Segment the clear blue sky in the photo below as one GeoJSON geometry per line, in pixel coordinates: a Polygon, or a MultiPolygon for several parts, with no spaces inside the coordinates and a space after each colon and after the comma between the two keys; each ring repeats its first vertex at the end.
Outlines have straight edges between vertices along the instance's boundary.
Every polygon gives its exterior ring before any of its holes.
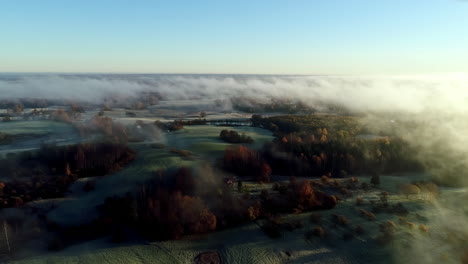
{"type": "Polygon", "coordinates": [[[0,72],[135,72],[180,73],[323,74],[403,74],[445,72],[468,72],[468,1],[456,0],[267,0],[162,1],[76,0],[5,0],[0,2],[0,72]]]}

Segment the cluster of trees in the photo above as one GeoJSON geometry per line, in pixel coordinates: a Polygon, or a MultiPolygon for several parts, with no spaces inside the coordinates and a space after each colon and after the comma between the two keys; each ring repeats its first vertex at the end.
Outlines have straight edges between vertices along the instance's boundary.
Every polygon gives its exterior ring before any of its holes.
{"type": "Polygon", "coordinates": [[[318,190],[311,181],[295,181],[293,176],[290,182],[288,185],[281,185],[278,195],[264,195],[263,205],[266,211],[276,213],[298,213],[311,210],[330,209],[334,208],[337,203],[336,197],[334,196],[318,190]]]}
{"type": "Polygon", "coordinates": [[[123,197],[116,197],[108,198],[100,208],[102,221],[121,228],[122,226],[136,230],[144,237],[151,240],[179,239],[184,235],[210,232],[222,228],[224,224],[219,222],[219,205],[214,202],[207,203],[215,198],[231,197],[230,191],[225,188],[219,180],[207,180],[207,175],[194,175],[192,170],[188,168],[180,168],[175,171],[164,171],[156,172],[159,176],[141,186],[133,195],[129,194],[123,197]],[[197,190],[200,183],[204,185],[204,191],[197,190]],[[222,193],[216,193],[216,189],[220,189],[222,193]]]}
{"type": "Polygon", "coordinates": [[[272,171],[270,165],[266,162],[261,153],[258,152],[245,146],[237,146],[235,147],[230,147],[225,150],[223,158],[223,168],[228,171],[242,177],[247,177],[255,179],[262,182],[269,182],[272,171]]]}
{"type": "Polygon", "coordinates": [[[11,100],[6,99],[0,100],[0,109],[15,109],[34,108],[45,108],[51,105],[56,105],[60,103],[56,100],[40,99],[30,98],[21,98],[17,99],[11,100]]]}
{"type": "Polygon", "coordinates": [[[251,143],[254,141],[251,137],[244,134],[240,134],[236,131],[232,130],[222,130],[220,133],[219,137],[223,140],[230,143],[251,143]]]}
{"type": "Polygon", "coordinates": [[[210,232],[246,223],[261,218],[270,218],[278,214],[312,210],[333,208],[336,204],[336,198],[320,191],[316,190],[310,182],[291,182],[282,193],[264,191],[260,196],[247,195],[241,196],[232,194],[232,189],[221,181],[219,175],[214,175],[212,170],[206,167],[200,170],[193,170],[189,168],[180,168],[176,170],[160,171],[154,179],[140,187],[134,194],[128,194],[122,197],[109,197],[100,208],[101,220],[109,226],[114,226],[114,230],[134,229],[147,239],[155,240],[178,239],[185,235],[210,232]]]}
{"type": "Polygon", "coordinates": [[[114,122],[112,118],[105,116],[103,112],[95,116],[85,124],[77,123],[74,124],[82,137],[88,137],[91,135],[99,134],[103,136],[104,141],[123,144],[130,142],[141,142],[147,139],[155,140],[161,138],[161,132],[158,128],[158,126],[138,120],[134,123],[126,126],[118,122],[114,122]]]}
{"type": "Polygon", "coordinates": [[[316,111],[315,109],[306,104],[302,102],[297,100],[278,98],[271,98],[267,100],[261,100],[249,97],[235,97],[231,99],[231,103],[234,109],[240,111],[250,113],[259,113],[274,112],[287,113],[292,114],[300,112],[312,113],[316,111]]]}
{"type": "Polygon", "coordinates": [[[64,174],[69,174],[69,171],[82,177],[106,175],[122,169],[124,165],[135,159],[136,153],[127,146],[119,144],[103,143],[83,143],[83,144],[64,146],[59,147],[46,145],[42,146],[38,152],[37,160],[49,168],[53,168],[57,173],[64,174]]]}
{"type": "Polygon", "coordinates": [[[126,132],[128,139],[129,142],[141,142],[148,139],[151,140],[160,140],[162,135],[162,134],[161,130],[157,128],[157,127],[150,123],[145,123],[141,120],[137,120],[133,125],[127,125],[126,128],[126,132]]]}
{"type": "Polygon", "coordinates": [[[54,120],[67,123],[71,123],[77,119],[78,117],[77,113],[74,113],[70,111],[66,111],[63,109],[60,109],[50,112],[50,117],[53,121],[54,120]]]}
{"type": "Polygon", "coordinates": [[[175,120],[172,122],[164,122],[156,121],[155,120],[154,125],[164,131],[175,131],[183,129],[186,121],[179,120],[175,120]]]}
{"type": "Polygon", "coordinates": [[[207,207],[206,203],[199,197],[182,194],[180,191],[167,192],[163,190],[148,193],[147,190],[143,190],[137,201],[137,210],[139,218],[139,223],[146,227],[154,227],[147,229],[155,232],[153,236],[157,235],[164,239],[174,238],[179,240],[183,235],[192,234],[204,233],[216,230],[217,224],[217,218],[207,207]]]}
{"type": "Polygon", "coordinates": [[[130,149],[126,146],[121,145],[100,143],[101,144],[84,144],[65,146],[60,147],[54,146],[43,146],[36,152],[27,152],[5,159],[0,160],[0,170],[4,176],[12,180],[0,184],[0,207],[17,207],[27,202],[39,199],[56,198],[63,197],[64,193],[68,190],[69,185],[75,181],[80,177],[99,176],[106,175],[121,169],[128,163],[135,158],[135,152],[130,149]]]}
{"type": "Polygon", "coordinates": [[[263,153],[265,158],[272,166],[274,173],[294,175],[311,175],[320,176],[331,172],[335,176],[343,174],[343,170],[346,174],[367,173],[390,173],[402,171],[417,171],[422,169],[422,167],[415,158],[414,152],[403,140],[396,138],[389,138],[373,140],[352,139],[346,140],[312,140],[292,134],[277,140],[265,148],[263,153]]]}
{"type": "Polygon", "coordinates": [[[106,139],[111,142],[123,143],[127,143],[129,138],[126,127],[122,124],[113,122],[112,118],[105,116],[97,115],[91,119],[87,124],[75,124],[81,136],[85,137],[95,133],[100,133],[105,136],[106,139]]]}
{"type": "MultiPolygon", "coordinates": [[[[184,128],[184,126],[201,125],[206,125],[209,123],[206,119],[202,118],[198,118],[200,119],[184,120],[175,120],[172,122],[165,122],[155,121],[154,124],[156,126],[162,130],[167,131],[173,131],[180,130],[184,128]]],[[[201,117],[205,115],[204,112],[201,112],[201,117]]]]}
{"type": "MultiPolygon", "coordinates": [[[[47,111],[46,108],[51,106],[56,105],[64,106],[65,112],[70,116],[66,119],[70,119],[78,113],[83,113],[86,105],[88,107],[88,103],[65,100],[34,99],[27,98],[19,98],[21,99],[9,100],[0,100],[0,109],[7,109],[8,114],[18,114],[23,112],[27,108],[36,110],[32,113],[41,111],[42,112],[47,111]],[[39,111],[36,109],[40,109],[39,111]]],[[[64,113],[56,113],[60,116],[64,113]]]]}
{"type": "Polygon", "coordinates": [[[105,111],[109,111],[113,108],[122,108],[134,110],[141,110],[145,109],[150,106],[158,104],[163,97],[159,92],[143,91],[136,94],[129,96],[118,94],[110,95],[103,99],[102,108],[105,111]]]}
{"type": "Polygon", "coordinates": [[[354,173],[387,173],[403,171],[418,171],[422,169],[422,165],[416,160],[416,151],[409,146],[405,141],[397,137],[377,137],[373,139],[360,138],[356,136],[367,131],[361,126],[356,118],[347,116],[289,116],[265,118],[254,114],[252,121],[254,125],[268,128],[275,132],[277,138],[263,149],[262,156],[271,166],[275,174],[309,176],[319,176],[330,173],[336,176],[354,173]]]}
{"type": "Polygon", "coordinates": [[[313,134],[320,139],[320,137],[323,133],[323,128],[327,129],[327,137],[332,140],[336,138],[339,139],[353,137],[359,134],[365,134],[370,132],[363,124],[359,117],[354,116],[336,115],[304,115],[300,116],[296,115],[292,115],[274,116],[265,118],[260,115],[252,115],[251,119],[254,126],[257,126],[272,130],[276,136],[281,137],[289,133],[306,133],[313,134]]]}

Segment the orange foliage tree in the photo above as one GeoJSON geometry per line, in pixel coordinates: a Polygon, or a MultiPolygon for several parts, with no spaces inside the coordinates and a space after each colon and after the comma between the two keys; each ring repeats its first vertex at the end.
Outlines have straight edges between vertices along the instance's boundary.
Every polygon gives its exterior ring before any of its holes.
{"type": "Polygon", "coordinates": [[[269,182],[271,173],[272,172],[271,168],[257,151],[248,148],[244,146],[240,146],[238,147],[232,147],[225,150],[223,161],[225,169],[240,176],[249,177],[253,177],[259,181],[265,182],[269,182]]]}

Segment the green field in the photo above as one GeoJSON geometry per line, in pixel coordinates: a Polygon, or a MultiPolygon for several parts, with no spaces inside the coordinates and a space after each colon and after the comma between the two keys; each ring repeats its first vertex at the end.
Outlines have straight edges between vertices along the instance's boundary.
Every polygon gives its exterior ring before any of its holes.
{"type": "MultiPolygon", "coordinates": [[[[96,179],[95,190],[88,193],[82,192],[73,193],[54,210],[49,213],[49,217],[54,221],[65,224],[76,224],[88,221],[96,216],[96,206],[103,203],[105,198],[114,196],[123,195],[127,192],[134,191],[137,187],[150,179],[156,175],[155,171],[173,167],[186,166],[192,165],[194,161],[188,160],[164,149],[155,149],[146,144],[140,145],[132,146],[137,152],[137,159],[129,164],[126,168],[119,172],[96,179]]],[[[79,182],[74,184],[80,184],[79,182]]]]}
{"type": "Polygon", "coordinates": [[[52,121],[42,120],[38,120],[36,121],[20,121],[4,122],[0,122],[0,131],[7,134],[14,135],[27,134],[42,135],[46,135],[51,133],[62,134],[66,134],[74,132],[74,128],[70,125],[65,123],[52,121]]]}
{"type": "Polygon", "coordinates": [[[39,120],[35,121],[22,121],[0,122],[0,132],[8,135],[11,139],[0,145],[0,158],[9,153],[13,153],[34,150],[40,147],[40,145],[45,143],[50,144],[64,145],[69,144],[74,144],[80,142],[82,139],[75,128],[72,125],[65,123],[46,120],[39,120]]]}
{"type": "MultiPolygon", "coordinates": [[[[174,167],[178,167],[185,166],[190,167],[204,158],[220,158],[225,148],[231,144],[221,142],[218,138],[219,132],[224,128],[212,126],[193,126],[185,128],[183,131],[174,132],[167,135],[167,146],[164,148],[152,148],[151,144],[143,143],[130,144],[130,146],[137,151],[137,158],[121,171],[98,179],[94,191],[87,193],[80,192],[73,193],[48,215],[54,221],[65,224],[71,224],[85,222],[95,215],[96,212],[95,207],[103,202],[106,197],[117,195],[121,195],[133,190],[156,175],[156,171],[174,167]],[[183,157],[170,151],[173,148],[188,150],[194,154],[190,157],[183,157]]],[[[237,127],[237,131],[244,131],[255,140],[254,147],[260,147],[265,143],[271,140],[272,136],[268,135],[269,131],[261,129],[248,127],[237,127]]]]}
{"type": "Polygon", "coordinates": [[[181,130],[173,132],[167,136],[167,146],[188,150],[204,157],[205,158],[212,158],[221,157],[226,147],[234,145],[223,141],[219,138],[219,133],[224,129],[234,130],[242,134],[243,133],[253,138],[254,142],[246,145],[256,149],[261,148],[265,143],[270,142],[273,138],[272,134],[269,130],[253,127],[229,127],[209,126],[203,125],[205,126],[186,126],[181,130]]]}

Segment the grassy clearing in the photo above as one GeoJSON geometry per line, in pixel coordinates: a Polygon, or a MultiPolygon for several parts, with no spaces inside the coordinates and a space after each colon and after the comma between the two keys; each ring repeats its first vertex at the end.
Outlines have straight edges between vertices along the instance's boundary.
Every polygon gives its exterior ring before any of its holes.
{"type": "Polygon", "coordinates": [[[254,127],[223,127],[202,125],[204,126],[186,126],[184,129],[170,133],[167,137],[167,145],[181,149],[185,149],[202,156],[206,158],[214,158],[221,157],[226,147],[233,145],[222,141],[219,137],[219,133],[224,129],[228,129],[237,131],[242,134],[243,133],[253,138],[254,142],[248,145],[253,148],[258,149],[262,147],[265,143],[270,142],[273,138],[272,133],[267,130],[254,127]]]}
{"type": "Polygon", "coordinates": [[[41,135],[45,135],[50,133],[61,134],[66,134],[74,132],[74,128],[70,125],[65,123],[43,120],[39,120],[35,121],[22,121],[4,122],[0,122],[0,132],[12,135],[26,134],[41,135]]]}
{"type": "Polygon", "coordinates": [[[137,158],[121,171],[111,175],[96,180],[95,190],[88,193],[71,194],[68,198],[54,210],[49,213],[49,216],[52,220],[62,224],[78,224],[92,219],[96,215],[96,211],[95,207],[103,202],[107,197],[123,195],[127,192],[132,191],[139,185],[144,183],[156,175],[156,171],[172,167],[187,166],[193,165],[195,161],[188,160],[164,149],[155,149],[145,144],[139,144],[132,147],[137,151],[137,158]]]}
{"type": "Polygon", "coordinates": [[[0,122],[0,132],[10,135],[11,139],[4,144],[0,145],[0,158],[9,153],[14,153],[31,150],[38,149],[42,143],[54,143],[59,145],[74,144],[80,142],[82,139],[77,132],[74,127],[69,124],[59,122],[44,120],[39,120],[35,121],[24,121],[0,122]]]}

